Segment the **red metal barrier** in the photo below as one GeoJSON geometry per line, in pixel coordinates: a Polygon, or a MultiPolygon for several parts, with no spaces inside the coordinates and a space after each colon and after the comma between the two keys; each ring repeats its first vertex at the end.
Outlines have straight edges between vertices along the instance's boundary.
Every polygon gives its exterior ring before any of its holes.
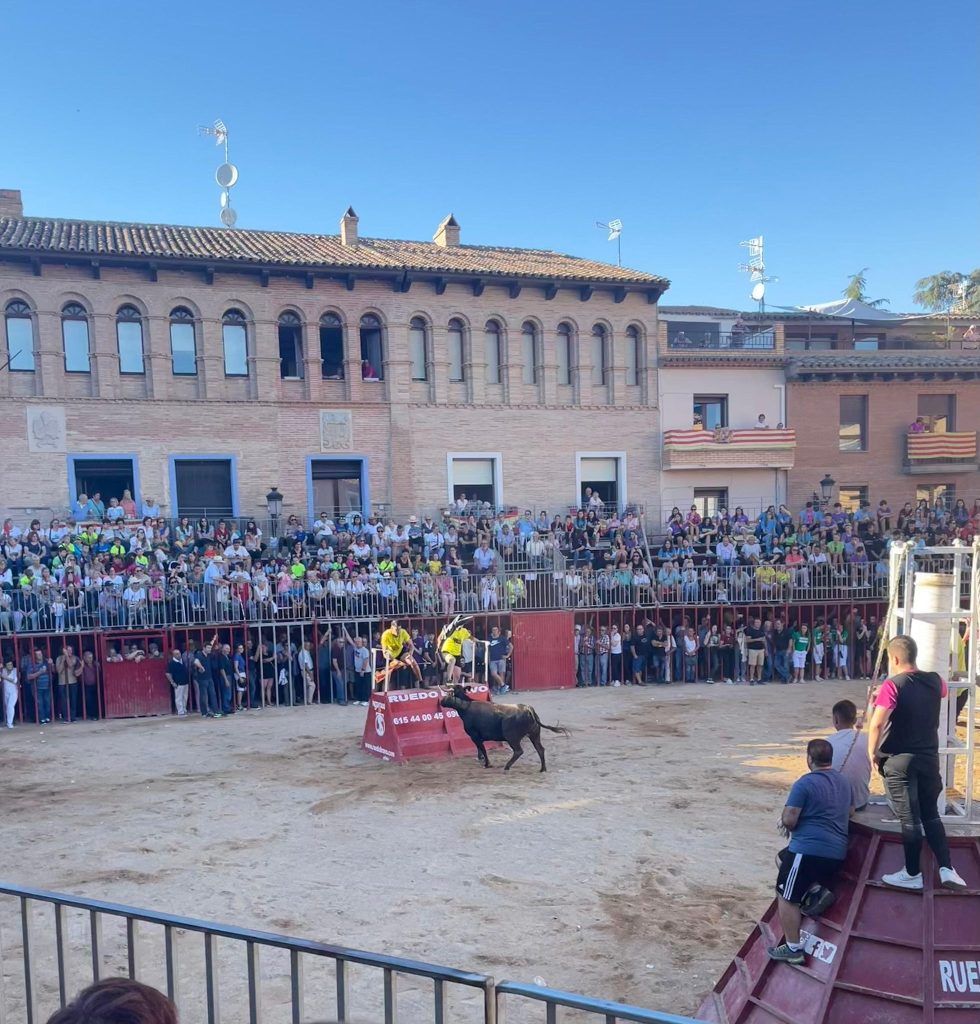
{"type": "MultiPolygon", "coordinates": [[[[457,711],[440,707],[439,702],[443,695],[441,690],[406,690],[374,694],[369,704],[361,746],[367,752],[384,760],[398,762],[421,757],[473,756],[476,747],[466,735],[457,711]]],[[[490,695],[486,686],[477,686],[470,691],[471,699],[489,701],[490,695]]]]}
{"type": "Polygon", "coordinates": [[[171,688],[166,678],[166,652],[168,648],[167,637],[162,630],[142,632],[130,631],[119,634],[99,634],[101,657],[105,718],[137,717],[170,714],[172,710],[171,688]]]}
{"type": "Polygon", "coordinates": [[[775,902],[771,905],[699,1011],[697,1016],[710,1024],[915,1024],[973,1024],[980,1019],[980,837],[949,837],[953,864],[970,889],[960,894],[939,889],[935,861],[928,851],[923,854],[924,894],[890,889],[878,882],[883,872],[895,871],[904,863],[901,836],[856,823],[841,878],[833,887],[838,899],[818,922],[805,917],[803,937],[808,956],[803,968],[770,961],[765,950],[782,939],[775,902]]]}
{"type": "Polygon", "coordinates": [[[512,614],[514,678],[518,681],[521,690],[563,689],[575,686],[574,628],[575,613],[570,611],[516,613],[512,614]]]}

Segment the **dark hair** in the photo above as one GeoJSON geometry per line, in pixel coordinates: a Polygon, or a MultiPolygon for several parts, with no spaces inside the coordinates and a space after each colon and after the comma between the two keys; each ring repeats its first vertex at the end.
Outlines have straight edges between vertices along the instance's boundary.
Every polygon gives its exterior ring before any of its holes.
{"type": "Polygon", "coordinates": [[[911,636],[905,635],[897,635],[890,640],[888,644],[888,652],[891,657],[898,658],[901,662],[909,664],[915,664],[917,659],[917,643],[911,636]]]}
{"type": "Polygon", "coordinates": [[[857,718],[857,709],[855,704],[849,700],[845,699],[836,703],[832,709],[832,715],[834,719],[839,721],[846,726],[853,726],[857,718]]]}
{"type": "Polygon", "coordinates": [[[807,745],[807,756],[815,765],[823,767],[831,765],[833,760],[833,749],[830,743],[826,739],[811,739],[807,745]]]}
{"type": "Polygon", "coordinates": [[[106,979],[92,985],[80,992],[73,1002],[53,1015],[46,1024],[178,1024],[176,1007],[169,999],[156,989],[137,981],[119,977],[106,979]]]}

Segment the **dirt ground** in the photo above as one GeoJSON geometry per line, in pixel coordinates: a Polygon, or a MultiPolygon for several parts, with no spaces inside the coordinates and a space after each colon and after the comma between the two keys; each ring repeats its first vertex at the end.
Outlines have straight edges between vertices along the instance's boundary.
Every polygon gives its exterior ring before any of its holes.
{"type": "MultiPolygon", "coordinates": [[[[3,874],[7,881],[440,963],[564,989],[678,1013],[693,1013],[771,899],[779,812],[789,784],[804,771],[804,741],[829,730],[829,708],[840,697],[865,700],[863,681],[756,688],[702,685],[550,692],[527,695],[544,721],[569,726],[571,739],[544,734],[550,771],[539,775],[533,750],[510,772],[479,767],[474,758],[396,765],[380,762],[357,749],[366,710],[356,707],[257,711],[219,721],[160,719],[20,729],[1,735],[3,874]]],[[[13,907],[6,903],[1,922],[7,960],[18,943],[13,907]]],[[[6,998],[15,1000],[24,983],[7,963],[6,998]]],[[[285,1006],[282,979],[266,986],[267,1001],[285,1006]]],[[[43,1003],[57,990],[45,980],[43,1003]]],[[[73,925],[81,942],[84,921],[73,925]]]]}

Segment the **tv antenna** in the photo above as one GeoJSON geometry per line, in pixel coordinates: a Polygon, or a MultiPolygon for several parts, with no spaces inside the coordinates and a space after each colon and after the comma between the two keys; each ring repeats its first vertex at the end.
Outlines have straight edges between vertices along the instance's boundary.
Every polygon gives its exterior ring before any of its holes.
{"type": "Polygon", "coordinates": [[[762,235],[740,242],[740,246],[748,249],[748,261],[738,265],[739,271],[748,273],[753,286],[750,293],[752,299],[759,303],[759,312],[765,312],[765,287],[767,283],[777,282],[779,277],[767,276],[764,255],[764,239],[762,235]]]}
{"type": "Polygon", "coordinates": [[[613,219],[608,222],[596,221],[594,226],[608,231],[607,241],[611,242],[615,240],[617,243],[617,262],[621,267],[621,236],[623,225],[621,220],[617,219],[613,219]]]}
{"type": "Polygon", "coordinates": [[[217,169],[215,173],[215,179],[222,191],[220,199],[221,210],[220,215],[221,222],[227,227],[234,227],[237,221],[237,214],[230,204],[230,190],[238,182],[239,174],[237,166],[230,162],[229,155],[229,132],[223,120],[217,118],[211,126],[199,126],[199,134],[204,136],[215,137],[216,145],[224,147],[224,161],[217,169]]]}

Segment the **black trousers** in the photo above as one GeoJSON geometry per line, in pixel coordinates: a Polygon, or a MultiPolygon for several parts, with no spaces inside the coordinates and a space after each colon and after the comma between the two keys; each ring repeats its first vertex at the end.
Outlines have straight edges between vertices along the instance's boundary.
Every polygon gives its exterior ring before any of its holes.
{"type": "Polygon", "coordinates": [[[895,754],[887,756],[883,766],[884,783],[900,822],[905,853],[906,871],[914,876],[920,872],[920,857],[923,831],[940,867],[951,867],[951,861],[945,830],[939,817],[938,800],[944,789],[937,754],[895,754]]]}

